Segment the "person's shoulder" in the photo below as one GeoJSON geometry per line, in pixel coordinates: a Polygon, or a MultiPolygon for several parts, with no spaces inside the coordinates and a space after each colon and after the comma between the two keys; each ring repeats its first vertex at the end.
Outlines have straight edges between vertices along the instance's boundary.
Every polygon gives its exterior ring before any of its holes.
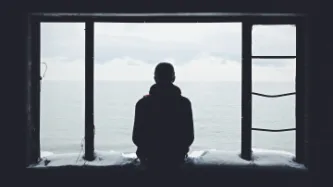
{"type": "Polygon", "coordinates": [[[139,106],[145,103],[150,99],[150,95],[148,94],[145,95],[137,101],[136,106],[139,106]]]}
{"type": "Polygon", "coordinates": [[[186,97],[185,96],[181,96],[181,100],[183,104],[190,105],[191,105],[191,101],[186,97]]]}

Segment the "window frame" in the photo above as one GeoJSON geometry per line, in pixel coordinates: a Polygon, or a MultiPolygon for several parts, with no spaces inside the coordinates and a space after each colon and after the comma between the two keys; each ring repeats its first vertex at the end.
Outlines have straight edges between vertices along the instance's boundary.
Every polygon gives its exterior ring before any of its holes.
{"type": "Polygon", "coordinates": [[[306,148],[305,139],[305,124],[304,115],[307,109],[304,104],[307,98],[304,94],[307,74],[305,70],[304,43],[305,38],[304,31],[305,26],[304,22],[305,18],[303,14],[288,14],[224,13],[170,13],[134,14],[112,13],[97,14],[89,13],[82,14],[78,13],[30,13],[28,17],[28,24],[27,68],[28,74],[27,81],[28,85],[27,104],[27,117],[28,121],[27,132],[27,165],[37,163],[40,159],[40,83],[41,79],[40,74],[40,26],[41,22],[82,22],[86,24],[85,45],[85,149],[84,160],[94,160],[94,74],[94,22],[146,23],[188,23],[237,22],[242,24],[242,113],[241,158],[251,160],[252,154],[252,100],[252,25],[277,25],[296,24],[296,57],[296,90],[297,94],[296,101],[296,162],[305,163],[304,157],[306,148]]]}
{"type": "Polygon", "coordinates": [[[306,122],[304,118],[307,109],[306,106],[306,98],[305,93],[306,89],[305,58],[305,24],[303,19],[300,19],[295,22],[290,24],[278,23],[246,22],[242,24],[242,97],[242,137],[241,156],[243,159],[250,160],[252,159],[252,131],[275,132],[296,131],[296,146],[295,144],[296,154],[295,161],[306,164],[306,138],[306,122]],[[257,93],[252,91],[252,59],[296,59],[296,71],[295,84],[296,92],[276,95],[268,95],[257,93]],[[255,95],[270,98],[275,98],[293,95],[296,95],[295,104],[295,119],[296,128],[280,129],[270,129],[252,128],[252,95],[255,95]],[[296,56],[277,56],[269,55],[261,56],[252,54],[252,28],[256,25],[294,25],[296,28],[296,56]]]}

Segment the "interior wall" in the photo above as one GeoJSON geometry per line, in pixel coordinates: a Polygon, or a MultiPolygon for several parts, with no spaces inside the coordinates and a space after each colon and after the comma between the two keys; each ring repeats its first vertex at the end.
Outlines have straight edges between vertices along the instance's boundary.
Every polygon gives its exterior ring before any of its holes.
{"type": "MultiPolygon", "coordinates": [[[[24,3],[20,5],[16,4],[15,7],[22,7],[17,9],[13,7],[12,12],[6,16],[11,19],[2,23],[3,35],[2,49],[5,49],[4,58],[6,62],[4,67],[5,71],[4,87],[1,94],[5,94],[3,103],[1,107],[4,112],[4,118],[3,123],[6,141],[4,143],[2,154],[5,160],[16,160],[6,164],[11,168],[23,169],[25,165],[26,151],[26,140],[25,135],[27,124],[27,110],[26,101],[27,87],[26,80],[27,60],[26,56],[27,36],[26,32],[27,28],[27,16],[25,8],[33,7],[31,2],[27,7],[24,3]]],[[[311,164],[316,171],[324,174],[332,165],[332,159],[333,157],[331,148],[333,144],[333,121],[332,116],[333,94],[332,87],[333,71],[332,55],[332,46],[333,38],[331,34],[333,31],[330,27],[330,14],[331,10],[326,10],[321,9],[319,14],[316,6],[312,6],[315,7],[309,24],[310,32],[310,36],[309,45],[307,50],[310,63],[311,82],[309,86],[311,89],[311,99],[310,103],[311,109],[309,113],[311,164]]],[[[238,11],[245,10],[250,11],[262,9],[265,10],[275,10],[272,7],[274,3],[269,4],[265,3],[259,8],[255,5],[249,5],[247,0],[246,6],[238,9],[232,2],[229,11],[238,11]]],[[[306,8],[295,8],[297,4],[282,3],[283,1],[276,0],[275,3],[281,3],[277,7],[289,7],[275,12],[282,12],[294,8],[295,11],[304,11],[306,8]]],[[[176,9],[182,6],[184,10],[197,9],[190,5],[188,9],[184,5],[177,3],[176,9]]],[[[60,5],[65,5],[65,1],[58,1],[57,8],[60,5]]],[[[139,5],[136,10],[141,7],[140,11],[144,10],[143,5],[139,5]]],[[[75,11],[75,3],[66,7],[72,7],[75,11]]],[[[305,2],[297,5],[301,6],[305,6],[305,2]]],[[[215,5],[211,10],[217,10],[215,5]]],[[[226,5],[222,10],[228,10],[226,5]]],[[[152,10],[153,4],[148,7],[152,10]]],[[[50,5],[46,5],[50,9],[50,5]]],[[[92,8],[88,10],[94,11],[92,8]]],[[[162,10],[161,8],[156,10],[162,10]]]]}
{"type": "Polygon", "coordinates": [[[310,36],[308,60],[311,62],[310,65],[311,80],[309,86],[311,88],[310,113],[309,111],[310,125],[309,133],[310,137],[310,150],[311,166],[320,176],[329,175],[329,170],[332,166],[333,150],[332,151],[333,143],[333,120],[332,116],[333,112],[333,68],[332,55],[333,35],[332,37],[333,30],[330,24],[330,14],[322,12],[322,14],[313,16],[310,21],[310,36]]]}
{"type": "Polygon", "coordinates": [[[27,111],[28,109],[26,105],[27,97],[27,86],[26,82],[27,76],[27,53],[26,49],[28,40],[26,31],[28,27],[26,14],[22,12],[17,12],[13,11],[4,16],[6,18],[11,18],[1,22],[1,49],[4,53],[1,53],[2,64],[1,71],[2,78],[1,97],[2,100],[1,105],[2,139],[1,144],[1,159],[4,161],[1,168],[7,168],[7,167],[19,169],[25,166],[26,144],[27,111]]]}

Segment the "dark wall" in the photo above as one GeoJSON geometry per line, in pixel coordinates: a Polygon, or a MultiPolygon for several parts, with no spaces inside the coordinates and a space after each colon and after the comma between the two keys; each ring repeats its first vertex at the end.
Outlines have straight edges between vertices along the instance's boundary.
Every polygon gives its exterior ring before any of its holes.
{"type": "Polygon", "coordinates": [[[310,139],[309,146],[310,144],[310,155],[313,168],[315,170],[321,175],[329,175],[329,170],[333,165],[332,159],[333,157],[333,117],[333,63],[331,55],[333,51],[333,35],[332,37],[333,30],[332,26],[329,24],[332,17],[329,12],[322,11],[321,15],[317,15],[310,19],[310,34],[311,36],[309,44],[308,59],[311,63],[310,64],[311,81],[309,85],[311,89],[310,111],[309,113],[310,127],[309,131],[310,139]]]}
{"type": "Polygon", "coordinates": [[[311,77],[309,85],[311,99],[309,103],[311,109],[308,113],[309,123],[309,145],[311,166],[316,173],[322,176],[328,175],[328,168],[332,167],[333,129],[333,101],[332,96],[333,74],[332,49],[333,39],[332,35],[333,31],[330,26],[331,20],[331,12],[329,4],[323,4],[323,1],[299,1],[283,0],[265,1],[261,0],[195,1],[191,1],[171,0],[163,2],[159,1],[136,1],[130,2],[126,0],[109,1],[105,2],[99,1],[90,2],[88,7],[87,1],[71,1],[67,0],[47,1],[41,1],[33,0],[20,2],[14,1],[10,1],[5,6],[7,9],[5,18],[9,18],[1,23],[2,36],[1,49],[4,50],[4,66],[0,69],[4,70],[3,77],[2,98],[4,102],[1,106],[3,116],[2,120],[4,128],[2,137],[7,139],[1,143],[3,143],[1,155],[5,160],[14,162],[6,162],[5,165],[11,170],[24,168],[25,162],[25,158],[27,117],[28,109],[26,105],[27,88],[26,81],[27,56],[26,52],[27,40],[27,35],[25,32],[27,29],[27,12],[31,11],[88,12],[189,12],[193,11],[200,12],[212,11],[213,12],[255,12],[278,13],[286,12],[290,13],[295,12],[307,13],[309,17],[308,28],[309,28],[307,46],[307,60],[311,77]]]}
{"type": "Polygon", "coordinates": [[[10,12],[5,17],[10,18],[5,20],[1,24],[1,50],[3,50],[1,54],[3,63],[1,68],[2,72],[1,103],[1,113],[2,137],[0,154],[5,166],[17,168],[24,166],[25,162],[25,155],[26,151],[25,147],[26,139],[27,112],[26,102],[27,86],[25,82],[27,76],[26,71],[27,64],[26,57],[27,34],[25,32],[27,28],[26,20],[27,16],[20,12],[10,12]],[[14,163],[8,161],[10,160],[15,160],[14,163]]]}

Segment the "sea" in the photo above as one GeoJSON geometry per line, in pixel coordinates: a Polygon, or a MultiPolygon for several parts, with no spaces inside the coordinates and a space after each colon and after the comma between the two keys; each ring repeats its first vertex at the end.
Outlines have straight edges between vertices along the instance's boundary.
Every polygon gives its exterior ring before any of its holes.
{"type": "MultiPolygon", "coordinates": [[[[195,132],[195,139],[190,150],[208,150],[213,149],[231,151],[240,151],[241,147],[241,82],[176,82],[174,84],[180,87],[183,95],[191,100],[193,113],[195,132]]],[[[65,81],[43,80],[41,87],[41,150],[56,153],[74,153],[82,151],[84,143],[84,81],[65,81]]],[[[132,141],[132,132],[134,120],[134,111],[136,102],[146,94],[153,82],[147,81],[96,81],[94,83],[94,113],[95,135],[95,150],[108,151],[117,151],[126,153],[135,152],[136,148],[132,141]]],[[[278,129],[295,127],[295,96],[276,98],[266,98],[253,95],[252,108],[252,126],[258,128],[278,129]]],[[[295,131],[283,132],[268,132],[252,131],[252,148],[279,150],[295,153],[295,131]]],[[[266,94],[281,94],[295,91],[295,84],[291,82],[254,82],[252,86],[254,92],[266,94]]]]}

